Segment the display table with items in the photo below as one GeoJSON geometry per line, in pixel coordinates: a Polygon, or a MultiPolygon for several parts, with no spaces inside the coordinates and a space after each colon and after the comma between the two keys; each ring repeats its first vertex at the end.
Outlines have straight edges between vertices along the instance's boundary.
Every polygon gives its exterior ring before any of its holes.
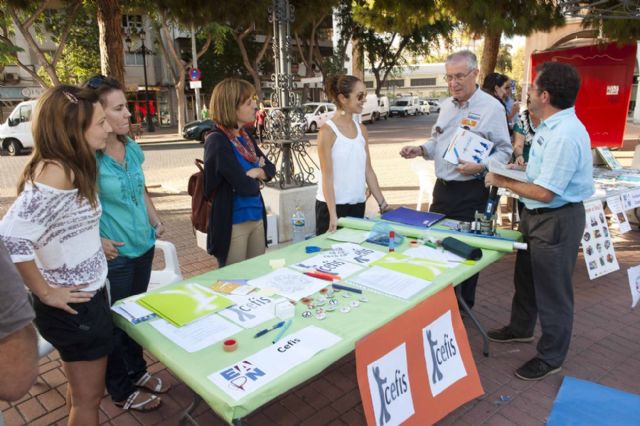
{"type": "Polygon", "coordinates": [[[353,351],[358,341],[439,292],[463,281],[512,251],[520,233],[500,230],[498,236],[484,236],[458,231],[455,222],[446,220],[430,229],[344,217],[339,222],[341,230],[269,252],[261,256],[216,270],[128,299],[114,307],[114,321],[199,396],[224,420],[234,423],[278,396],[318,374],[340,358],[353,351]],[[448,237],[468,243],[482,255],[477,261],[466,260],[442,248],[439,244],[448,237]]]}

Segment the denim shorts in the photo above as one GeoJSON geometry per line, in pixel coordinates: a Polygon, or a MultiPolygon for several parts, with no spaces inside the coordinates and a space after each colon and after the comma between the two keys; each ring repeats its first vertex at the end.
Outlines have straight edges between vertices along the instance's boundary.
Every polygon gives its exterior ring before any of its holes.
{"type": "Polygon", "coordinates": [[[66,362],[91,361],[104,357],[111,353],[113,345],[112,338],[112,333],[113,326],[106,287],[102,287],[89,301],[82,303],[73,303],[68,305],[78,313],[77,315],[71,314],[61,309],[45,305],[34,295],[34,309],[36,313],[35,324],[40,334],[59,351],[61,359],[66,362]]]}

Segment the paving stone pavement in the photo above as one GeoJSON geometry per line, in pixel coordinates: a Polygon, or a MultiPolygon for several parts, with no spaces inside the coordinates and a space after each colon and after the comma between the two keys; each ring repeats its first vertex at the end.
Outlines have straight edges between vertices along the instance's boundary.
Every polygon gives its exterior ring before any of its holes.
{"type": "MultiPolygon", "coordinates": [[[[633,393],[640,393],[640,312],[630,309],[631,302],[626,269],[640,264],[640,233],[636,224],[633,231],[620,236],[612,229],[620,270],[593,281],[589,281],[583,257],[579,255],[574,280],[576,306],[573,336],[569,355],[561,373],[539,382],[524,382],[514,377],[513,370],[535,354],[535,344],[492,344],[490,358],[481,354],[481,336],[465,318],[465,323],[485,394],[455,410],[439,423],[445,425],[543,425],[549,413],[563,376],[568,375],[592,381],[633,393]]],[[[343,358],[316,377],[277,398],[244,419],[246,425],[365,425],[355,373],[355,360],[352,354],[343,358]]],[[[176,245],[183,274],[186,278],[217,268],[215,260],[196,247],[188,218],[190,201],[184,190],[186,182],[183,178],[192,172],[188,165],[176,164],[176,169],[171,174],[147,171],[150,192],[168,230],[164,238],[176,245]]],[[[66,425],[67,411],[64,402],[66,379],[58,356],[55,352],[40,361],[40,374],[36,383],[25,397],[14,403],[0,402],[5,425],[66,425]]],[[[191,402],[192,392],[157,360],[146,354],[150,371],[172,384],[172,390],[162,398],[164,402],[159,410],[149,413],[124,412],[112,404],[107,395],[101,403],[100,423],[104,425],[176,425],[182,412],[191,402]]],[[[500,327],[508,321],[513,290],[512,279],[515,255],[508,255],[483,271],[480,278],[475,311],[486,328],[500,327]]],[[[391,161],[391,153],[400,149],[396,145],[392,147],[375,147],[372,157],[382,185],[389,189],[389,198],[393,204],[415,203],[418,178],[408,165],[404,173],[398,173],[398,164],[391,161]]],[[[195,412],[195,419],[202,425],[225,425],[204,403],[195,412]]],[[[4,215],[13,198],[8,192],[0,194],[0,217],[4,215]]],[[[162,268],[162,259],[156,259],[155,268],[162,268]]]]}

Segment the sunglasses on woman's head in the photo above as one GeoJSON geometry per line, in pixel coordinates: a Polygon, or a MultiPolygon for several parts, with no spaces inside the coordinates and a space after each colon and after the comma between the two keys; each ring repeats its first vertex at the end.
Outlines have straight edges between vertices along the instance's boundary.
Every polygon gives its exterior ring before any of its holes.
{"type": "Polygon", "coordinates": [[[102,75],[98,75],[91,78],[87,81],[86,86],[94,90],[98,89],[105,82],[106,78],[106,77],[102,75]]]}

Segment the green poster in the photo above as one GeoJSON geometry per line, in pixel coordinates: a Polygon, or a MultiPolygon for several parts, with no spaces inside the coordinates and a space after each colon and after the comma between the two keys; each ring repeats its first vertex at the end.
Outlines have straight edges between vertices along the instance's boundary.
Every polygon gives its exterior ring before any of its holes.
{"type": "Polygon", "coordinates": [[[187,324],[197,319],[219,311],[233,305],[233,302],[229,299],[219,295],[204,286],[194,283],[185,283],[166,290],[147,294],[138,300],[141,305],[154,312],[166,320],[179,327],[187,324]]]}
{"type": "Polygon", "coordinates": [[[377,265],[392,270],[416,277],[428,281],[432,281],[442,272],[448,269],[448,264],[444,262],[420,258],[416,258],[397,253],[390,253],[379,259],[370,265],[377,265]]]}

